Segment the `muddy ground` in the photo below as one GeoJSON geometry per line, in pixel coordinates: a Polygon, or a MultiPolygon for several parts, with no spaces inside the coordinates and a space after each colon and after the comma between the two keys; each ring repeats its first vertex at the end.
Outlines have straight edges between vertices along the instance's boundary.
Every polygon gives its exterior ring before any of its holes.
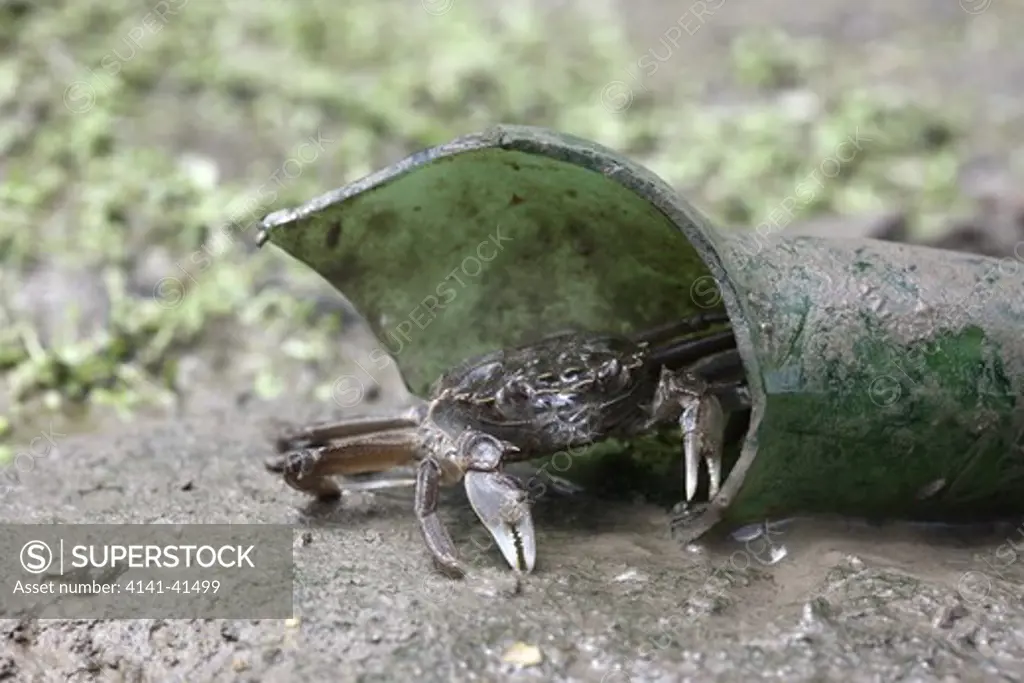
{"type": "MultiPolygon", "coordinates": [[[[432,573],[406,495],[354,495],[335,508],[316,510],[262,472],[260,465],[274,421],[319,418],[286,402],[177,422],[140,423],[119,433],[68,439],[11,494],[4,515],[11,522],[287,523],[296,525],[294,620],[61,622],[24,620],[5,622],[2,672],[11,680],[184,681],[562,680],[625,681],[739,680],[842,681],[1019,680],[1024,644],[1021,563],[1006,560],[1020,529],[965,529],[956,533],[905,527],[873,528],[846,522],[795,522],[771,538],[788,549],[787,557],[772,566],[764,542],[725,542],[699,552],[681,548],[669,538],[664,509],[581,498],[541,498],[535,511],[542,559],[535,575],[517,581],[494,550],[476,554],[470,578],[457,584],[432,573]],[[518,670],[502,661],[515,642],[538,647],[540,663],[518,670]]],[[[444,501],[444,516],[464,552],[480,537],[477,523],[461,494],[444,501]]]]}
{"type": "MultiPolygon", "coordinates": [[[[540,680],[623,681],[741,680],[840,681],[1018,680],[1024,653],[1024,615],[1019,592],[1023,576],[1020,563],[1007,564],[999,546],[1020,537],[1010,527],[981,538],[979,529],[952,533],[859,527],[849,523],[796,523],[772,537],[790,553],[773,567],[763,542],[727,542],[701,552],[682,549],[669,538],[663,509],[588,499],[541,498],[535,510],[541,559],[535,574],[517,581],[494,550],[477,555],[469,578],[457,583],[431,573],[406,494],[354,495],[335,508],[317,511],[263,473],[259,465],[268,448],[268,427],[274,420],[320,417],[285,402],[178,422],[156,421],[97,437],[69,438],[11,494],[4,515],[10,522],[284,523],[296,526],[294,620],[5,621],[2,671],[9,680],[209,681],[540,680]],[[538,647],[540,663],[517,670],[502,659],[516,642],[538,647]]],[[[443,515],[464,551],[480,530],[461,493],[447,498],[443,515]]]]}
{"type": "MultiPolygon", "coordinates": [[[[541,560],[535,575],[517,581],[494,550],[477,556],[471,577],[457,584],[433,574],[413,520],[408,493],[352,495],[335,508],[313,509],[261,469],[276,424],[345,414],[329,400],[315,400],[308,390],[312,368],[269,400],[253,394],[252,376],[239,372],[231,381],[211,380],[202,365],[189,376],[190,398],[169,415],[89,423],[89,433],[75,434],[59,420],[53,432],[56,445],[3,499],[2,518],[9,523],[146,522],[245,522],[294,524],[296,532],[293,620],[3,621],[0,681],[295,681],[478,680],[653,681],[842,681],[1024,680],[1024,572],[1015,545],[1024,535],[1015,525],[951,530],[824,520],[795,522],[773,537],[789,554],[773,565],[763,541],[721,541],[699,548],[681,548],[670,538],[664,509],[581,497],[542,497],[535,511],[541,560]],[[531,656],[522,667],[507,663],[509,648],[524,643],[531,656]]],[[[1023,238],[1011,179],[1020,158],[1018,147],[1024,64],[1013,27],[1021,25],[1024,4],[1007,0],[803,3],[726,0],[706,23],[673,48],[677,52],[642,88],[667,99],[680,83],[698,80],[709,104],[735,100],[721,56],[727,39],[742,28],[772,25],[827,39],[836,83],[886,81],[928,97],[966,102],[976,117],[964,146],[961,185],[966,195],[985,188],[999,196],[947,245],[1006,256],[1023,238]]],[[[673,25],[693,25],[693,7],[650,0],[623,11],[637,58],[658,45],[673,25]]],[[[240,136],[214,135],[194,121],[166,137],[197,136],[227,168],[260,153],[240,136]]],[[[833,234],[893,230],[893,221],[861,216],[820,218],[796,228],[833,234]]],[[[467,543],[479,526],[457,490],[446,498],[443,515],[458,542],[467,543]]],[[[394,385],[383,380],[376,411],[392,402],[394,385]]],[[[53,266],[58,282],[81,295],[65,268],[53,266]]],[[[348,355],[358,357],[359,337],[348,335],[348,355]]],[[[335,186],[326,175],[315,191],[335,186]]],[[[222,344],[241,343],[235,331],[222,344]]]]}

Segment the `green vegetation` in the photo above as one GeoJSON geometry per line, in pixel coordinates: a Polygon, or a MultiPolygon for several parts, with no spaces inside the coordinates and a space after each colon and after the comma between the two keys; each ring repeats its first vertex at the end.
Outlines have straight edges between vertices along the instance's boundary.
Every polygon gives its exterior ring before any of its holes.
{"type": "MultiPolygon", "coordinates": [[[[608,111],[599,97],[606,83],[623,79],[643,51],[629,45],[609,13],[551,20],[517,1],[485,15],[474,12],[475,3],[456,2],[443,14],[430,14],[417,3],[304,1],[207,3],[167,0],[146,7],[127,0],[36,3],[12,0],[0,5],[0,381],[12,398],[0,407],[0,439],[15,439],[32,417],[50,410],[66,413],[79,404],[106,405],[125,413],[170,401],[183,390],[181,359],[201,356],[209,373],[231,371],[237,388],[273,394],[296,367],[337,367],[339,315],[319,315],[308,292],[321,285],[314,275],[270,252],[252,252],[253,220],[360,177],[411,152],[499,122],[528,123],[562,129],[634,155],[681,188],[719,220],[739,225],[759,223],[859,130],[864,144],[802,207],[800,218],[833,211],[852,212],[910,201],[921,217],[948,210],[952,192],[957,126],[914,102],[873,93],[818,91],[811,85],[824,57],[816,48],[771,36],[736,44],[736,77],[758,91],[754,103],[729,108],[700,106],[684,98],[637,98],[625,111],[608,111]],[[70,308],[89,301],[58,301],[48,316],[65,325],[54,333],[35,299],[16,303],[43,268],[88,270],[110,303],[87,334],[70,324],[70,308]]],[[[314,387],[321,398],[331,387],[314,387]]]]}

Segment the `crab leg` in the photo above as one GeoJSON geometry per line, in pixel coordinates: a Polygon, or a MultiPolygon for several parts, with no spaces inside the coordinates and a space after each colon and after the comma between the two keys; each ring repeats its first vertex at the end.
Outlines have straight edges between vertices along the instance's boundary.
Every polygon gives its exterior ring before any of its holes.
{"type": "Polygon", "coordinates": [[[416,457],[418,442],[416,430],[411,427],[350,437],[324,446],[315,446],[296,449],[268,459],[265,464],[268,471],[281,475],[291,487],[322,499],[336,498],[342,489],[328,477],[340,475],[349,476],[383,472],[399,466],[411,464],[416,457]]]}
{"type": "Polygon", "coordinates": [[[424,540],[437,565],[450,576],[460,578],[466,574],[459,560],[456,549],[437,512],[442,475],[440,466],[433,458],[421,461],[418,468],[415,495],[415,512],[420,524],[424,540]]]}
{"type": "Polygon", "coordinates": [[[687,366],[698,361],[707,356],[735,349],[737,345],[732,331],[724,331],[695,339],[688,339],[652,349],[650,358],[653,363],[675,369],[687,366]]]}
{"type": "Polygon", "coordinates": [[[744,380],[744,371],[741,358],[737,349],[733,348],[728,350],[705,356],[688,365],[686,369],[710,383],[719,384],[741,384],[744,380]]]}
{"type": "Polygon", "coordinates": [[[280,454],[302,448],[324,445],[335,439],[414,427],[418,425],[423,408],[417,405],[397,414],[384,416],[360,416],[334,422],[322,422],[286,430],[276,439],[276,449],[280,454]]]}
{"type": "Polygon", "coordinates": [[[637,343],[660,344],[667,342],[683,334],[697,332],[707,329],[713,325],[729,322],[729,316],[724,312],[708,312],[699,314],[683,320],[676,321],[654,328],[648,329],[632,335],[632,340],[637,343]]]}

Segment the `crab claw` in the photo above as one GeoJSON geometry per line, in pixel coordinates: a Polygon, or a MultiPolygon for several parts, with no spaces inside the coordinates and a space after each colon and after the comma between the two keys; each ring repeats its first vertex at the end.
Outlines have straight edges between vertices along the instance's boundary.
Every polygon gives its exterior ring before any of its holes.
{"type": "Polygon", "coordinates": [[[536,539],[527,494],[515,479],[500,472],[471,470],[465,474],[464,483],[469,500],[475,512],[491,534],[509,565],[519,572],[528,573],[533,570],[536,557],[536,539]]]}
{"type": "Polygon", "coordinates": [[[684,432],[684,447],[686,498],[687,502],[692,501],[696,493],[699,463],[702,458],[708,470],[709,480],[709,500],[716,496],[720,488],[722,468],[721,462],[725,421],[725,417],[720,404],[714,396],[709,395],[686,406],[680,421],[684,432]]]}

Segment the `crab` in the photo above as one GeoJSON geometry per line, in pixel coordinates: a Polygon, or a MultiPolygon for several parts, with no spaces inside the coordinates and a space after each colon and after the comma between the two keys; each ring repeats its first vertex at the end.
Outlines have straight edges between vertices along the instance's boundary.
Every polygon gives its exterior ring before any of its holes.
{"type": "Polygon", "coordinates": [[[438,568],[455,578],[466,574],[452,539],[437,514],[440,488],[463,482],[471,507],[490,533],[508,564],[519,573],[533,572],[536,560],[535,534],[526,487],[502,468],[508,463],[532,459],[611,438],[628,439],[670,426],[681,430],[686,502],[693,500],[697,490],[699,463],[706,464],[709,500],[716,495],[721,481],[723,444],[727,413],[751,405],[731,331],[693,335],[729,320],[724,313],[705,313],[633,336],[574,331],[555,333],[532,343],[479,356],[448,370],[432,385],[429,398],[389,415],[356,417],[333,423],[321,423],[289,430],[277,439],[277,453],[265,466],[293,488],[320,499],[336,499],[343,490],[332,477],[370,476],[404,466],[415,466],[415,477],[398,483],[415,485],[414,506],[425,543],[438,568]]]}

